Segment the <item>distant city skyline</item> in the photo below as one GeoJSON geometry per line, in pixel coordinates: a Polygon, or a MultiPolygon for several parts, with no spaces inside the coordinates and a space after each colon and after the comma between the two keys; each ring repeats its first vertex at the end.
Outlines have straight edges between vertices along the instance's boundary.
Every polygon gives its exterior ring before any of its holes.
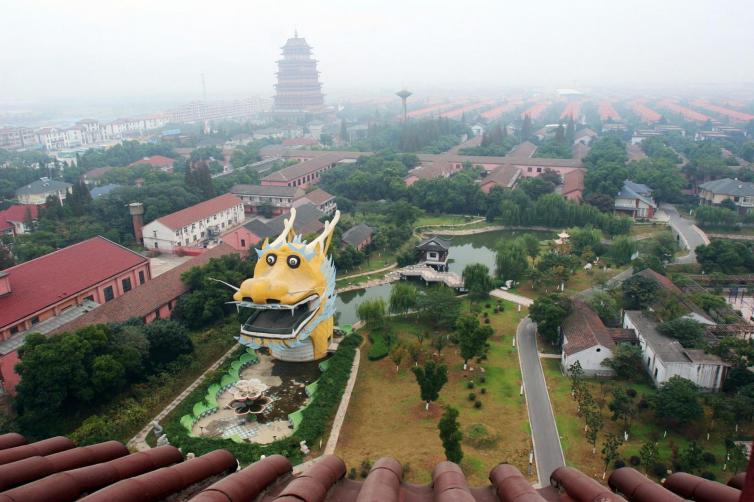
{"type": "Polygon", "coordinates": [[[0,103],[67,99],[88,100],[120,98],[201,99],[202,91],[201,73],[205,74],[208,98],[255,95],[271,97],[280,48],[296,29],[313,46],[327,97],[350,92],[376,93],[380,90],[415,89],[493,90],[520,86],[569,87],[596,86],[678,86],[754,82],[754,54],[749,27],[754,24],[754,6],[742,1],[672,0],[660,3],[644,0],[623,4],[591,0],[569,2],[537,1],[520,4],[485,1],[440,6],[427,0],[411,2],[318,2],[289,1],[272,4],[223,0],[212,2],[165,0],[160,2],[72,0],[64,3],[51,0],[6,0],[0,20],[0,43],[11,50],[0,51],[0,103]]]}

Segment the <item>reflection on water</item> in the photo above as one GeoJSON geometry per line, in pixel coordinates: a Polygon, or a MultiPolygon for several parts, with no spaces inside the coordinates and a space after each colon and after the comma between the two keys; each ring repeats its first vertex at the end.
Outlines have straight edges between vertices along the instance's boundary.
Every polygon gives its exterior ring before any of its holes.
{"type": "MultiPolygon", "coordinates": [[[[522,231],[499,231],[467,236],[452,236],[451,247],[449,251],[449,267],[450,271],[460,274],[467,265],[474,263],[481,263],[485,265],[494,273],[495,267],[495,246],[498,241],[517,237],[525,233],[535,234],[542,240],[551,238],[552,234],[548,232],[522,231]]],[[[358,319],[356,312],[360,304],[364,301],[376,298],[383,298],[387,301],[390,295],[391,285],[387,284],[339,294],[336,303],[336,311],[335,318],[336,324],[346,325],[355,323],[358,319]]]]}

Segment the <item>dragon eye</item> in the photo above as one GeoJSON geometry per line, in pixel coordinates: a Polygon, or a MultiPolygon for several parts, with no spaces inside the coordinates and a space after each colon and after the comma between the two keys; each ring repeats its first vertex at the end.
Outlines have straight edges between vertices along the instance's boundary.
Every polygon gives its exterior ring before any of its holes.
{"type": "Polygon", "coordinates": [[[266,262],[269,266],[273,266],[275,264],[277,260],[277,256],[274,254],[268,254],[266,258],[266,262]]]}
{"type": "Polygon", "coordinates": [[[300,264],[300,259],[298,256],[292,255],[288,257],[287,262],[289,267],[293,269],[297,268],[300,264]]]}

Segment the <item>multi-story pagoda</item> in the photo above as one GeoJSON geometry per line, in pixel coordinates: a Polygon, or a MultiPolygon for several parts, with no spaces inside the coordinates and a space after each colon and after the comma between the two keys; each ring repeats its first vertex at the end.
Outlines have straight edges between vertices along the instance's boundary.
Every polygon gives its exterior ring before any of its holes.
{"type": "Polygon", "coordinates": [[[319,113],[323,111],[324,99],[317,69],[317,61],[311,57],[312,51],[304,38],[300,38],[296,32],[293,38],[288,39],[282,50],[283,58],[277,61],[278,66],[276,90],[276,95],[274,99],[274,111],[279,114],[286,115],[297,115],[311,113],[319,113]]]}

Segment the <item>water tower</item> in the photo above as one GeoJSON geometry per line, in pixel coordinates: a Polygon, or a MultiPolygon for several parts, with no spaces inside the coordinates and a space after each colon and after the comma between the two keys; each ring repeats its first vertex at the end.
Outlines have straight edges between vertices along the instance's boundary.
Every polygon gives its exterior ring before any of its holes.
{"type": "Polygon", "coordinates": [[[413,94],[409,91],[404,89],[395,94],[400,97],[402,101],[403,122],[406,122],[407,118],[407,98],[413,94]]]}
{"type": "Polygon", "coordinates": [[[143,243],[143,232],[142,234],[143,223],[144,205],[140,202],[134,202],[129,204],[128,203],[129,212],[132,218],[133,229],[135,238],[138,243],[143,243]]]}

